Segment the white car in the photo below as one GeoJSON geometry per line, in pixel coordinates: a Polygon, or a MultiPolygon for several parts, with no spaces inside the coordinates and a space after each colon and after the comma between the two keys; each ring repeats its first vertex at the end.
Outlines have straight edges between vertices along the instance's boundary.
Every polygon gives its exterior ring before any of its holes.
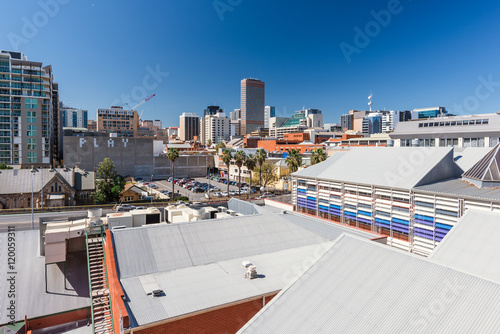
{"type": "Polygon", "coordinates": [[[227,191],[223,191],[222,193],[221,191],[221,195],[224,197],[227,197],[228,196],[228,192],[227,191]]]}

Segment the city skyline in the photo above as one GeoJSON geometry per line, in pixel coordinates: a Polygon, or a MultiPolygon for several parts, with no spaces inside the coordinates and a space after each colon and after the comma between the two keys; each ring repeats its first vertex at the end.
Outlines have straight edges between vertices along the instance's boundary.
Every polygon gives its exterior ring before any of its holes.
{"type": "Polygon", "coordinates": [[[4,13],[20,13],[1,16],[0,49],[23,51],[28,58],[54,66],[54,78],[60,85],[60,99],[68,106],[89,110],[89,119],[95,119],[97,109],[119,105],[127,109],[149,95],[156,94],[155,98],[140,108],[145,110],[143,119],[161,119],[165,126],[176,126],[175,119],[184,112],[201,114],[206,106],[214,102],[226,111],[239,108],[239,80],[254,76],[267,83],[266,105],[276,106],[276,114],[280,116],[290,115],[304,106],[323,110],[326,123],[336,122],[350,109],[366,110],[369,91],[374,93],[374,109],[410,110],[440,105],[457,115],[498,112],[500,77],[495,71],[497,46],[495,33],[499,26],[500,4],[490,1],[482,6],[471,7],[467,4],[451,2],[429,4],[413,2],[375,1],[361,10],[354,4],[344,3],[309,6],[297,1],[284,3],[246,2],[218,7],[215,2],[203,3],[196,7],[186,3],[164,3],[147,6],[126,1],[118,8],[114,4],[55,0],[48,0],[21,7],[16,3],[6,3],[4,13]],[[108,24],[110,16],[125,22],[135,20],[130,26],[108,24]],[[246,25],[251,20],[271,23],[267,25],[246,25]],[[315,24],[294,25],[297,20],[315,24]]]}

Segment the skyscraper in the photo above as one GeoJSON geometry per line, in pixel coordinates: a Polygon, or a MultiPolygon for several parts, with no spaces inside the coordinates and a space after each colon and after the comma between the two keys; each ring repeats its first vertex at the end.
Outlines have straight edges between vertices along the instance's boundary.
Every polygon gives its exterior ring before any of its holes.
{"type": "Polygon", "coordinates": [[[270,125],[270,119],[271,117],[275,117],[275,107],[273,106],[265,106],[264,115],[264,127],[268,129],[269,129],[270,125]]]}
{"type": "Polygon", "coordinates": [[[30,61],[20,52],[0,50],[0,163],[18,165],[22,168],[29,168],[32,164],[36,167],[56,165],[60,162],[59,149],[60,123],[58,111],[58,95],[57,84],[53,82],[52,70],[51,66],[45,66],[40,62],[30,61]]]}
{"type": "Polygon", "coordinates": [[[204,110],[204,116],[213,115],[217,115],[219,113],[223,113],[223,108],[222,110],[219,106],[211,105],[212,106],[208,106],[207,109],[204,110]]]}
{"type": "Polygon", "coordinates": [[[264,118],[265,96],[265,83],[257,79],[243,79],[241,82],[241,134],[245,135],[264,127],[264,118]]]}
{"type": "Polygon", "coordinates": [[[199,136],[199,117],[194,113],[184,113],[180,116],[179,135],[180,139],[186,141],[192,141],[195,136],[199,136]]]}

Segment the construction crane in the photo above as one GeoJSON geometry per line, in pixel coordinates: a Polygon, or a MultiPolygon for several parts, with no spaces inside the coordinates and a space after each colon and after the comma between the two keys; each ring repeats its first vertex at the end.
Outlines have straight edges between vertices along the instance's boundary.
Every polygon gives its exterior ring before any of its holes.
{"type": "MultiPolygon", "coordinates": [[[[133,110],[137,110],[135,109],[141,106],[147,102],[155,96],[155,94],[151,95],[153,96],[150,96],[143,100],[135,106],[130,109],[133,110]]],[[[140,113],[139,120],[142,120],[142,115],[144,111],[144,110],[140,113]]]]}

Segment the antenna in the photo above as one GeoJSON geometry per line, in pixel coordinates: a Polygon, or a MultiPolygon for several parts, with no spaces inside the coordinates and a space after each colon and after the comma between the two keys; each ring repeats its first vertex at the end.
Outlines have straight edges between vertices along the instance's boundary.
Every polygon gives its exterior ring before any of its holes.
{"type": "Polygon", "coordinates": [[[371,91],[369,97],[368,95],[368,100],[369,100],[368,104],[370,108],[370,112],[372,111],[372,107],[373,103],[372,98],[373,98],[373,94],[371,91]]]}

